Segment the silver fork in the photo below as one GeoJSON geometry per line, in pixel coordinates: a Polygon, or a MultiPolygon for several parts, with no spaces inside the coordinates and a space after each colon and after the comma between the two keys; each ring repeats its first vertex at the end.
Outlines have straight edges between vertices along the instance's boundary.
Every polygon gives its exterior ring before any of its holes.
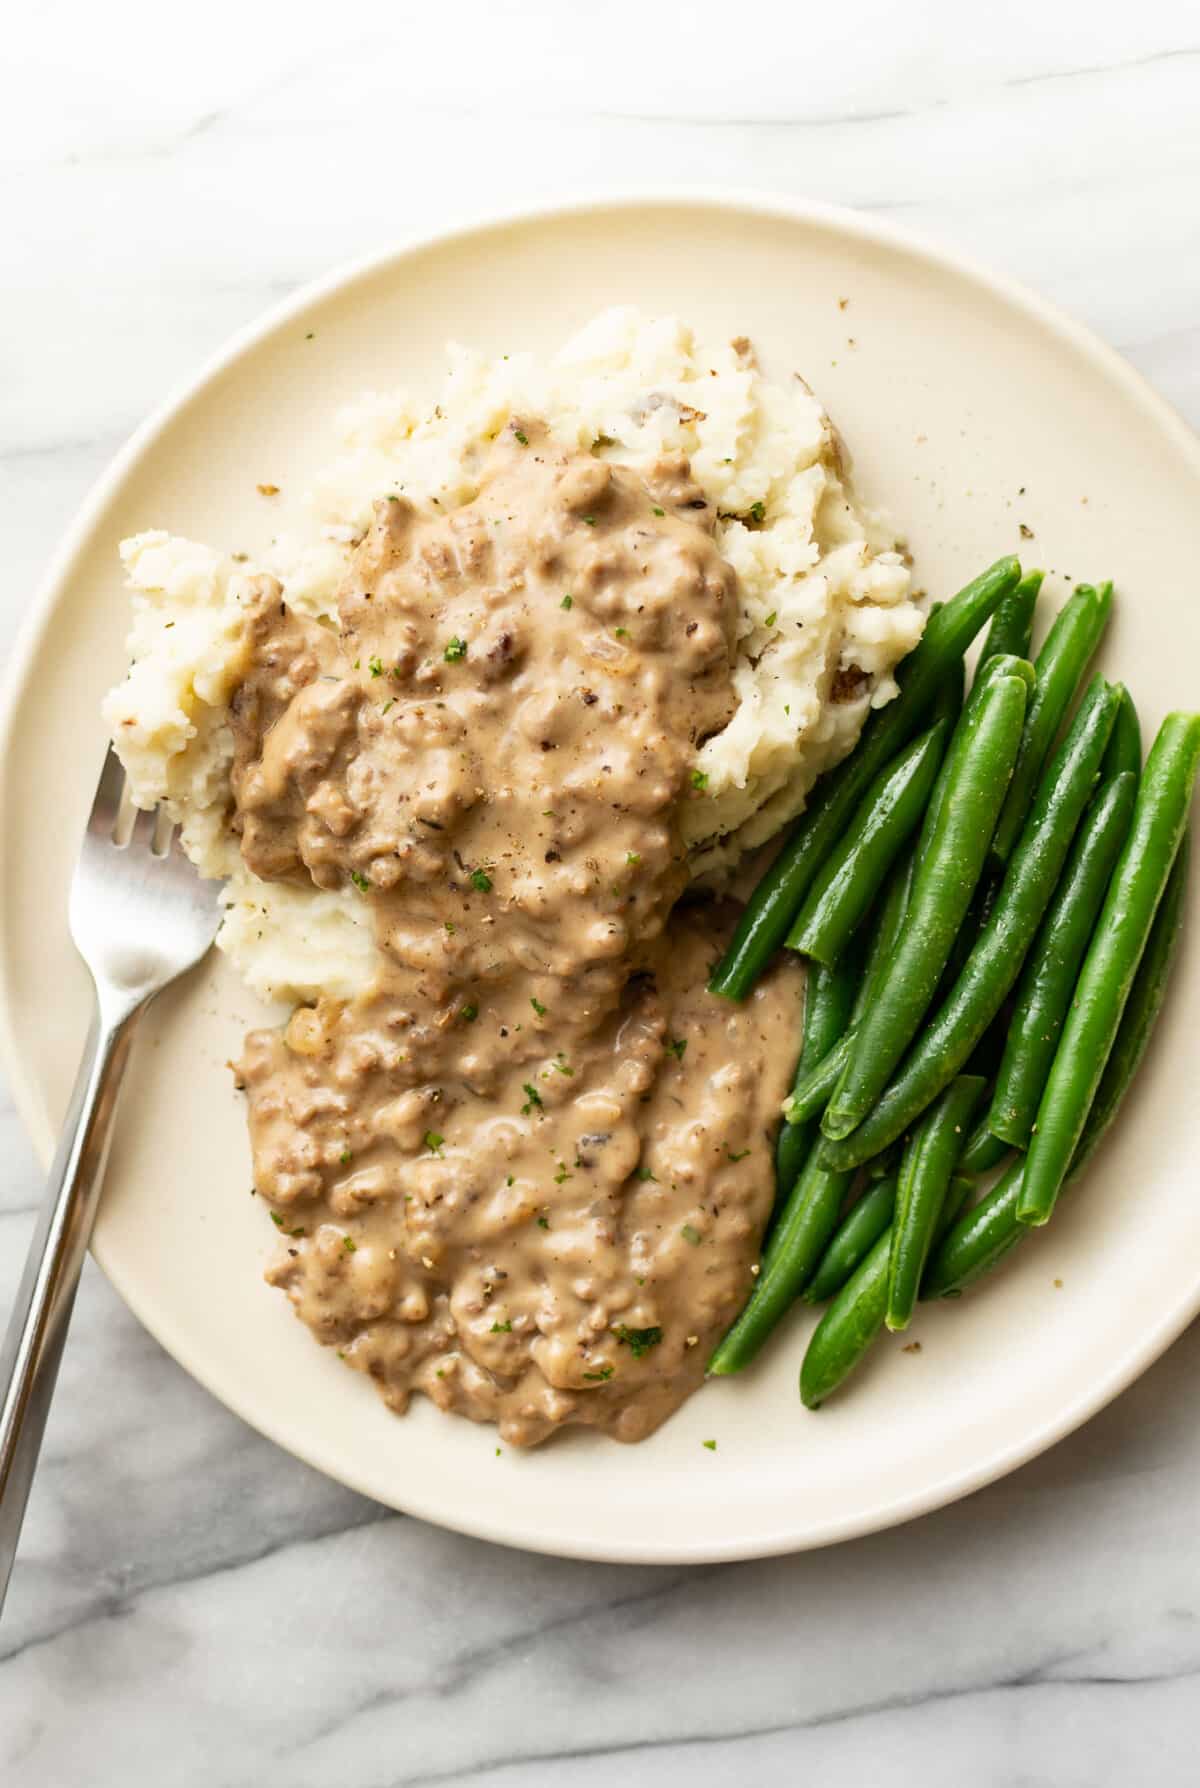
{"type": "Polygon", "coordinates": [[[88,1038],[0,1359],[0,1609],[4,1601],[81,1270],[96,1214],[120,1085],[139,1017],[154,995],[205,956],[219,924],[216,883],[203,881],[186,857],[163,810],[137,811],[127,839],[121,820],[125,775],[110,745],[96,793],[70,891],[69,920],[73,941],[92,975],[96,997],[88,1038]]]}

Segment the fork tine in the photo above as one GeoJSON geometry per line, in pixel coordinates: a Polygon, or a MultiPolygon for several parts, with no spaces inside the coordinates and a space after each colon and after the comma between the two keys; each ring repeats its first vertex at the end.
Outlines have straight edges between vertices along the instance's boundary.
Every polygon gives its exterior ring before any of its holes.
{"type": "Polygon", "coordinates": [[[175,826],[168,813],[164,804],[160,804],[156,811],[156,820],[152,850],[155,857],[164,858],[169,854],[175,826]]]}
{"type": "Polygon", "coordinates": [[[120,812],[125,783],[125,772],[110,742],[87,823],[87,831],[95,837],[107,840],[113,837],[120,812]]]}
{"type": "Polygon", "coordinates": [[[129,785],[111,749],[104,765],[83,844],[72,879],[67,911],[72,939],[91,971],[103,1006],[108,997],[128,1011],[200,960],[210,947],[220,922],[217,882],[202,880],[171,838],[173,828],[163,802],[141,811],[131,806],[129,785]]]}
{"type": "Polygon", "coordinates": [[[139,809],[135,811],[133,827],[128,842],[128,847],[131,851],[150,852],[153,842],[158,821],[158,807],[150,809],[139,809]]]}

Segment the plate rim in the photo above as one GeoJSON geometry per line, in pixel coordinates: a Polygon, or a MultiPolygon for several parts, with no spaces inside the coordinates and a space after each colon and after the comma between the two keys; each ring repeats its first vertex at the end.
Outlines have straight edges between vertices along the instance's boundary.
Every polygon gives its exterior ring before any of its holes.
{"type": "MultiPolygon", "coordinates": [[[[178,381],[126,440],[87,491],[50,558],[0,676],[0,753],[9,758],[20,702],[36,654],[88,536],[132,469],[190,400],[283,325],[340,290],[429,250],[453,246],[485,232],[577,219],[618,210],[721,210],[829,229],[844,237],[901,252],[941,273],[962,279],[1021,312],[1087,360],[1141,410],[1187,462],[1200,486],[1200,438],[1176,408],[1121,353],[1091,328],[1017,279],[923,235],[868,212],[754,188],[696,183],[673,190],[635,186],[600,189],[570,201],[525,204],[464,214],[441,230],[405,232],[385,248],[340,263],[260,313],[226,339],[193,373],[178,381]]],[[[470,1536],[540,1554],[606,1562],[671,1565],[728,1562],[816,1549],[890,1528],[956,1502],[1021,1467],[1084,1424],[1153,1364],[1200,1311],[1200,1276],[1102,1375],[1039,1427],[971,1464],[840,1519],[683,1545],[656,1539],[618,1543],[516,1533],[505,1520],[489,1520],[486,1504],[472,1520],[451,1519],[423,1496],[388,1503],[353,1470],[331,1457],[317,1435],[300,1446],[257,1408],[253,1414],[160,1334],[118,1266],[93,1249],[98,1266],[132,1314],[184,1371],[238,1418],[302,1462],[378,1503],[470,1536]]],[[[0,951],[0,1068],[40,1166],[47,1169],[56,1141],[19,1051],[5,951],[0,951]]],[[[7,828],[7,783],[0,778],[0,836],[7,828]]],[[[7,936],[11,917],[0,885],[0,936],[7,936]]]]}

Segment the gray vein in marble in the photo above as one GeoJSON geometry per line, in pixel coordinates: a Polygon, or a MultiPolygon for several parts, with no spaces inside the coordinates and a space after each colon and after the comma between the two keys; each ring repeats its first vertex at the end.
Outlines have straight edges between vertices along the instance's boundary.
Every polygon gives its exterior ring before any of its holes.
{"type": "Polygon", "coordinates": [[[1033,86],[1051,82],[1067,81],[1126,72],[1194,58],[1200,55],[1200,45],[1189,45],[1155,51],[1144,55],[1117,62],[1039,71],[1009,79],[1004,85],[1017,88],[1033,86]]]}
{"type": "Polygon", "coordinates": [[[23,1229],[15,1236],[5,1226],[16,1220],[25,1227],[39,1206],[37,1199],[26,1194],[24,1188],[18,1185],[15,1189],[5,1185],[0,1187],[0,1251],[7,1253],[15,1250],[22,1245],[23,1229]]]}
{"type": "Polygon", "coordinates": [[[785,1735],[800,1735],[827,1730],[897,1712],[931,1709],[951,1703],[1022,1694],[1031,1689],[1110,1687],[1130,1688],[1193,1680],[1200,1672],[1194,1669],[1133,1677],[1079,1674],[1066,1677],[1036,1669],[1008,1680],[966,1685],[940,1693],[887,1696],[799,1720],[697,1736],[671,1735],[629,1743],[618,1742],[552,1751],[531,1751],[505,1758],[499,1770],[492,1760],[443,1772],[381,1776],[376,1783],[363,1783],[360,1788],[446,1788],[446,1784],[498,1780],[504,1775],[530,1765],[557,1766],[599,1760],[651,1757],[663,1751],[686,1756],[713,1746],[746,1745],[785,1735]]]}
{"type": "Polygon", "coordinates": [[[594,111],[591,115],[600,121],[657,125],[667,123],[673,126],[719,130],[737,129],[750,131],[769,130],[821,130],[897,122],[917,115],[916,109],[899,108],[878,111],[822,114],[793,113],[781,115],[757,115],[753,116],[692,114],[685,112],[666,114],[611,110],[594,111]]]}
{"type": "Polygon", "coordinates": [[[193,1582],[209,1582],[287,1553],[298,1554],[330,1537],[339,1537],[376,1523],[401,1519],[388,1510],[361,1500],[355,1520],[340,1519],[330,1525],[306,1531],[302,1537],[282,1536],[247,1550],[241,1550],[217,1563],[210,1561],[163,1571],[160,1577],[143,1570],[135,1583],[102,1594],[82,1617],[74,1613],[59,1624],[30,1634],[9,1648],[0,1640],[0,1666],[26,1658],[41,1649],[53,1646],[67,1635],[94,1634],[94,1630],[134,1614],[141,1599],[159,1589],[185,1587],[193,1582]]]}
{"type": "Polygon", "coordinates": [[[51,438],[46,440],[30,441],[24,438],[10,443],[0,443],[0,465],[19,466],[29,461],[46,460],[57,456],[104,453],[110,455],[116,451],[130,428],[118,429],[101,434],[51,438]]]}
{"type": "MultiPolygon", "coordinates": [[[[631,1624],[631,1631],[650,1617],[670,1598],[712,1572],[695,1566],[663,1586],[659,1572],[650,1588],[592,1603],[549,1622],[538,1623],[516,1631],[506,1631],[501,1641],[458,1653],[427,1691],[439,1700],[450,1699],[469,1686],[483,1673],[504,1659],[515,1646],[571,1634],[587,1621],[634,1611],[640,1618],[631,1624]]],[[[390,1709],[409,1698],[401,1691],[379,1690],[365,1697],[361,1702],[303,1736],[294,1747],[297,1752],[335,1735],[354,1720],[390,1709]]],[[[418,1788],[425,1778],[414,1778],[412,1788],[418,1788]]]]}

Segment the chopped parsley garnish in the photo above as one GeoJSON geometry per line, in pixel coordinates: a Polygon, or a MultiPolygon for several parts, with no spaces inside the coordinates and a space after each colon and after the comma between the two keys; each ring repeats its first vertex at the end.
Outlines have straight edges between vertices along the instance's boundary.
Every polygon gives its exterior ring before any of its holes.
{"type": "Polygon", "coordinates": [[[618,1324],[612,1330],[620,1345],[628,1345],[635,1359],[640,1359],[654,1347],[661,1343],[663,1336],[662,1328],[658,1326],[636,1329],[630,1328],[623,1324],[618,1324]]]}
{"type": "Polygon", "coordinates": [[[469,1003],[462,1006],[459,1011],[458,1016],[463,1022],[472,1023],[478,1018],[478,1006],[473,1003],[469,1003]]]}
{"type": "Polygon", "coordinates": [[[272,1211],[270,1215],[272,1221],[278,1228],[283,1229],[284,1219],[278,1212],[272,1211]]]}
{"type": "Polygon", "coordinates": [[[623,627],[617,627],[615,630],[615,637],[620,638],[629,638],[628,630],[623,627]]]}
{"type": "Polygon", "coordinates": [[[685,1241],[694,1246],[698,1246],[702,1239],[699,1231],[689,1223],[685,1223],[681,1228],[680,1232],[685,1241]]]}
{"type": "Polygon", "coordinates": [[[698,790],[702,790],[706,788],[708,784],[709,778],[707,773],[697,769],[692,771],[691,780],[692,786],[698,790]]]}
{"type": "Polygon", "coordinates": [[[528,436],[519,428],[514,430],[515,438],[522,446],[528,446],[528,436]]]}
{"type": "Polygon", "coordinates": [[[656,1177],[650,1168],[641,1165],[636,1171],[636,1178],[642,1182],[647,1182],[656,1181],[656,1177]]]}
{"type": "Polygon", "coordinates": [[[772,610],[767,616],[765,620],[765,626],[769,628],[775,625],[777,618],[777,611],[772,610]]]}
{"type": "Polygon", "coordinates": [[[605,1382],[613,1376],[614,1368],[610,1365],[606,1365],[596,1372],[586,1372],[582,1375],[585,1380],[595,1382],[605,1382]]]}
{"type": "Polygon", "coordinates": [[[512,1333],[512,1323],[510,1319],[502,1323],[498,1322],[493,1323],[489,1332],[494,1333],[512,1333]]]}
{"type": "Polygon", "coordinates": [[[653,513],[657,516],[662,518],[665,514],[665,509],[657,505],[653,505],[653,513]]]}
{"type": "Polygon", "coordinates": [[[554,1070],[566,1077],[573,1077],[574,1071],[572,1067],[567,1064],[562,1056],[562,1052],[559,1052],[558,1057],[553,1061],[551,1065],[554,1070]]]}
{"type": "Polygon", "coordinates": [[[756,522],[761,523],[765,517],[765,503],[761,500],[756,500],[750,507],[749,513],[751,518],[756,522]]]}
{"type": "Polygon", "coordinates": [[[554,1178],[556,1184],[561,1184],[573,1177],[572,1173],[567,1169],[565,1163],[561,1161],[557,1165],[557,1169],[554,1178]]]}
{"type": "Polygon", "coordinates": [[[456,662],[466,657],[468,648],[466,641],[454,635],[445,647],[443,656],[446,662],[456,662]]]}
{"type": "Polygon", "coordinates": [[[395,702],[394,698],[389,698],[381,710],[381,715],[386,715],[395,702]]]}
{"type": "Polygon", "coordinates": [[[377,656],[372,656],[368,661],[368,668],[373,679],[383,675],[383,668],[382,660],[377,656]]]}
{"type": "Polygon", "coordinates": [[[537,1226],[544,1230],[549,1230],[550,1226],[548,1219],[543,1215],[536,1218],[537,1226]]]}
{"type": "Polygon", "coordinates": [[[715,1451],[717,1447],[717,1443],[715,1439],[707,1439],[702,1442],[702,1445],[707,1449],[711,1451],[715,1451]]]}
{"type": "Polygon", "coordinates": [[[665,1044],[667,1051],[681,1061],[686,1051],[687,1045],[687,1039],[672,1039],[665,1044]]]}
{"type": "Polygon", "coordinates": [[[527,1101],[521,1108],[522,1115],[527,1115],[535,1108],[543,1109],[543,1101],[539,1092],[532,1083],[523,1083],[522,1089],[527,1096],[527,1101]]]}
{"type": "Polygon", "coordinates": [[[569,593],[564,595],[559,606],[564,610],[570,611],[573,606],[573,597],[569,593]]]}
{"type": "Polygon", "coordinates": [[[736,1163],[745,1158],[751,1153],[751,1149],[747,1148],[737,1153],[734,1153],[726,1149],[726,1153],[728,1158],[731,1162],[736,1163]]]}
{"type": "Polygon", "coordinates": [[[531,996],[530,1003],[532,1008],[539,1017],[546,1014],[547,1008],[535,997],[531,996]]]}
{"type": "Polygon", "coordinates": [[[352,1253],[356,1251],[356,1244],[351,1236],[347,1235],[343,1235],[343,1246],[346,1252],[352,1253]]]}
{"type": "Polygon", "coordinates": [[[472,887],[478,892],[487,893],[493,889],[493,883],[486,871],[481,868],[476,868],[471,873],[469,879],[472,887]]]}
{"type": "Polygon", "coordinates": [[[360,892],[366,893],[370,888],[371,884],[369,878],[361,872],[357,871],[351,871],[350,878],[352,882],[360,892]]]}
{"type": "Polygon", "coordinates": [[[639,853],[630,851],[626,855],[626,862],[628,866],[635,867],[640,865],[641,861],[641,857],[639,853]]]}
{"type": "Polygon", "coordinates": [[[426,1148],[436,1155],[441,1155],[445,1139],[442,1134],[432,1130],[426,1132],[423,1139],[426,1148]]]}
{"type": "Polygon", "coordinates": [[[585,525],[592,527],[596,525],[596,516],[584,516],[582,519],[585,525]]]}
{"type": "Polygon", "coordinates": [[[352,1159],[352,1152],[349,1146],[344,1146],[339,1155],[339,1163],[342,1165],[348,1165],[352,1159]]]}

